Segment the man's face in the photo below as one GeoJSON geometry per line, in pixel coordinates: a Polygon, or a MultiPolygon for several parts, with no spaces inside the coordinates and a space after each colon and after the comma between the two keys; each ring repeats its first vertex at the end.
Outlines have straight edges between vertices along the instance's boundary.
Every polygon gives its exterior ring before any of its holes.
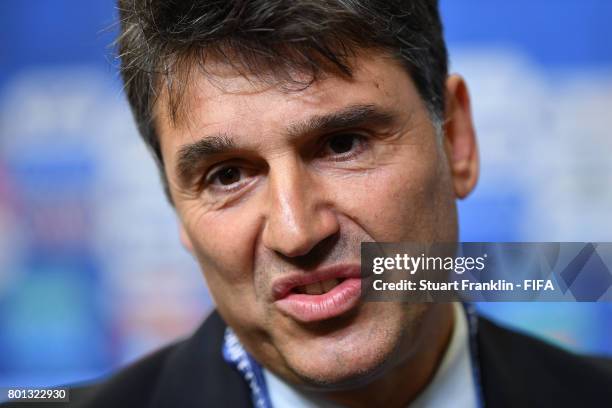
{"type": "Polygon", "coordinates": [[[287,90],[286,84],[266,85],[254,78],[243,78],[224,66],[212,67],[206,76],[195,70],[187,93],[180,123],[174,125],[160,108],[157,124],[170,189],[181,223],[183,240],[200,264],[218,310],[256,360],[292,382],[306,384],[349,385],[409,357],[419,342],[421,330],[430,310],[429,306],[394,303],[364,303],[359,301],[360,241],[456,241],[457,235],[455,196],[445,141],[439,139],[427,111],[407,72],[394,60],[374,52],[362,54],[353,61],[353,78],[328,75],[302,90],[287,90]]]}

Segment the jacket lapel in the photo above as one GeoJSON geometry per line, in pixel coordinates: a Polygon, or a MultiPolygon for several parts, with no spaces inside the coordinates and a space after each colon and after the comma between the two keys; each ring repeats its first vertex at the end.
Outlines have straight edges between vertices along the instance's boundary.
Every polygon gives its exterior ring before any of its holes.
{"type": "Polygon", "coordinates": [[[477,360],[480,366],[480,378],[486,407],[529,407],[529,388],[526,382],[530,374],[516,370],[513,361],[526,359],[524,355],[515,355],[516,346],[512,343],[516,341],[514,334],[497,326],[488,320],[481,317],[478,320],[478,353],[477,360]]]}
{"type": "Polygon", "coordinates": [[[251,406],[250,390],[240,375],[228,364],[224,361],[221,352],[226,325],[215,310],[192,337],[177,346],[168,358],[166,364],[159,377],[157,391],[153,397],[151,406],[155,408],[178,407],[190,408],[221,407],[244,407],[251,406]]]}

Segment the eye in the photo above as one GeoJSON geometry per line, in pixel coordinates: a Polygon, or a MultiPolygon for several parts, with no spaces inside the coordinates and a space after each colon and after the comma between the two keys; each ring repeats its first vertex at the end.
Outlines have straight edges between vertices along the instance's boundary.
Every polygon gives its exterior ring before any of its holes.
{"type": "Polygon", "coordinates": [[[247,175],[245,171],[241,167],[229,165],[226,165],[210,172],[206,179],[206,184],[221,189],[230,189],[242,183],[247,175]]]}
{"type": "Polygon", "coordinates": [[[240,170],[236,167],[225,167],[213,174],[213,178],[214,177],[213,181],[218,181],[218,183],[225,186],[237,183],[239,180],[240,182],[241,174],[240,170]]]}
{"type": "Polygon", "coordinates": [[[349,158],[354,154],[358,154],[365,146],[367,142],[366,137],[357,133],[343,133],[341,134],[333,135],[327,139],[324,148],[324,155],[335,156],[341,158],[349,158]]]}

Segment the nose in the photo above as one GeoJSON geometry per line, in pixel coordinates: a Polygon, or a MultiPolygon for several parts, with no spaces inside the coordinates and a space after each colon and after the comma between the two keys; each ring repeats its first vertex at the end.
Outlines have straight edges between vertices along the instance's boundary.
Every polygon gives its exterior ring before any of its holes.
{"type": "Polygon", "coordinates": [[[336,215],[333,210],[323,183],[318,183],[313,176],[303,164],[297,160],[287,158],[283,163],[279,163],[276,169],[270,166],[269,177],[267,215],[262,237],[263,245],[267,248],[287,257],[295,257],[306,255],[319,243],[339,231],[339,223],[336,215]]]}

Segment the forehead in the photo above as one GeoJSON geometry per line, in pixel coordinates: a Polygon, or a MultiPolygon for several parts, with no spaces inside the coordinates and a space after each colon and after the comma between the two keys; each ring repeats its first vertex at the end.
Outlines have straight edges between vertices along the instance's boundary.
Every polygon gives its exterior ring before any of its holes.
{"type": "Polygon", "coordinates": [[[274,133],[288,127],[291,123],[306,119],[311,116],[329,113],[353,105],[376,105],[385,110],[410,110],[424,107],[407,72],[395,58],[381,52],[367,51],[358,54],[349,60],[353,75],[349,76],[330,73],[325,73],[315,80],[308,74],[296,72],[291,76],[296,82],[276,81],[272,78],[260,75],[242,75],[226,63],[206,62],[205,70],[193,69],[185,86],[182,90],[180,112],[175,121],[168,112],[169,98],[167,92],[162,92],[156,106],[156,124],[165,158],[168,149],[179,148],[182,143],[191,142],[213,131],[223,133],[239,133],[247,129],[254,130],[260,135],[274,133]]]}

